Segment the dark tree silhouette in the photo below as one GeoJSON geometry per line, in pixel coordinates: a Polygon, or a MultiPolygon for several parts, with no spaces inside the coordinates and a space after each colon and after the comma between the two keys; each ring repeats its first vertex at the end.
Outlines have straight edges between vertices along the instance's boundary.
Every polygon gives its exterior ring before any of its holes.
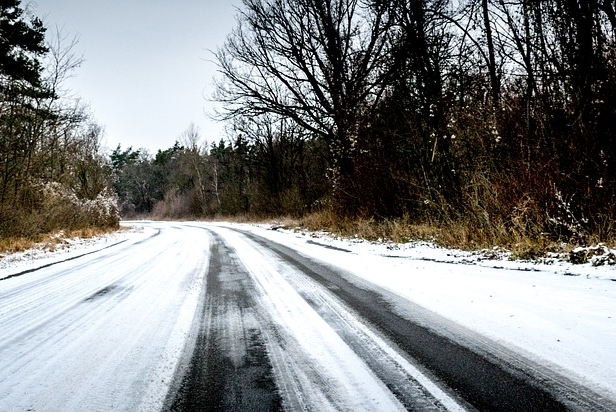
{"type": "Polygon", "coordinates": [[[244,0],[237,27],[217,54],[219,68],[224,80],[218,84],[217,98],[224,103],[223,118],[269,114],[288,118],[325,140],[330,150],[330,166],[335,202],[342,212],[352,213],[358,195],[353,186],[354,158],[361,123],[367,120],[383,95],[384,79],[390,76],[390,5],[386,2],[364,2],[356,0],[244,0]]]}

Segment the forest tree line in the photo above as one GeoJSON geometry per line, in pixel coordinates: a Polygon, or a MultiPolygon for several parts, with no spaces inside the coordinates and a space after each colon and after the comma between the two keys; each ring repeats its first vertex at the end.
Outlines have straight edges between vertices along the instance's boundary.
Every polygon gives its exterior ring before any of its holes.
{"type": "Polygon", "coordinates": [[[147,216],[170,219],[244,215],[270,217],[283,215],[300,216],[312,210],[326,197],[330,186],[326,177],[326,149],[317,147],[319,142],[311,142],[294,134],[290,129],[279,135],[280,130],[270,130],[263,135],[263,141],[256,142],[247,136],[240,134],[232,141],[221,140],[208,145],[196,126],[191,124],[171,148],[157,151],[153,156],[144,149],[123,148],[119,144],[110,155],[111,167],[114,175],[113,188],[119,197],[121,214],[126,217],[147,216]]]}
{"type": "MultiPolygon", "coordinates": [[[[10,73],[2,64],[2,198],[0,214],[24,205],[36,210],[40,181],[57,182],[83,200],[94,200],[110,185],[125,216],[145,214],[168,218],[247,214],[254,216],[302,216],[325,211],[339,219],[356,218],[383,220],[402,217],[408,224],[460,225],[493,239],[545,238],[578,242],[613,239],[616,195],[616,1],[604,0],[242,0],[235,29],[215,54],[219,72],[215,97],[220,104],[219,119],[226,122],[228,138],[208,144],[193,125],[171,146],[152,155],[141,149],[119,147],[100,160],[99,127],[53,90],[53,70],[38,68],[36,83],[10,73]],[[26,86],[41,93],[24,92],[26,86]]],[[[27,56],[54,56],[53,51],[21,48],[27,56]]],[[[34,20],[29,21],[31,31],[45,30],[34,20]]]]}
{"type": "MultiPolygon", "coordinates": [[[[192,214],[210,216],[215,214],[298,215],[330,209],[337,217],[385,219],[403,217],[411,223],[446,225],[460,224],[494,238],[548,238],[583,242],[591,236],[598,240],[613,238],[616,183],[616,3],[612,0],[243,0],[236,28],[215,54],[220,74],[215,98],[221,103],[220,118],[228,123],[229,140],[206,147],[180,145],[162,152],[146,163],[136,155],[134,168],[150,174],[153,183],[164,176],[164,185],[151,184],[147,199],[133,186],[136,210],[153,211],[158,200],[171,215],[174,201],[192,214]]],[[[121,197],[126,198],[124,183],[116,183],[121,197]]]]}

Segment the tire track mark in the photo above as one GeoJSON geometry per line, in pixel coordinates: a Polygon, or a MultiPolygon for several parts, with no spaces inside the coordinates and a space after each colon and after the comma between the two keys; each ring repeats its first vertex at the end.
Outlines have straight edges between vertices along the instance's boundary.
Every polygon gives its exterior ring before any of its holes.
{"type": "Polygon", "coordinates": [[[207,276],[205,300],[202,310],[197,319],[199,325],[193,352],[189,362],[183,371],[178,371],[176,388],[169,393],[164,410],[172,411],[275,411],[282,410],[282,400],[276,387],[260,323],[255,312],[255,302],[251,295],[254,291],[254,287],[249,276],[232,249],[226,246],[217,235],[212,235],[214,239],[212,243],[210,265],[207,276]]]}

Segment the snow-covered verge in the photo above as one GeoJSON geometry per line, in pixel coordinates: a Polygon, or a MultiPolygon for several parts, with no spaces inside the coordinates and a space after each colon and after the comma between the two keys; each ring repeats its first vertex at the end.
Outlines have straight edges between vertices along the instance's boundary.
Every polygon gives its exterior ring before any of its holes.
{"type": "Polygon", "coordinates": [[[132,227],[124,222],[122,230],[103,235],[85,239],[81,238],[66,238],[52,249],[43,244],[28,250],[21,252],[6,254],[0,253],[0,280],[25,271],[29,271],[44,266],[50,265],[67,260],[74,259],[129,240],[138,239],[149,236],[149,233],[144,233],[143,227],[132,227]]]}
{"type": "Polygon", "coordinates": [[[459,264],[499,269],[538,272],[549,272],[569,276],[579,276],[616,281],[616,249],[612,249],[602,244],[588,247],[579,247],[568,253],[549,253],[545,256],[534,260],[528,260],[516,259],[512,253],[504,249],[496,247],[492,250],[468,251],[440,247],[432,243],[423,242],[396,243],[385,241],[372,242],[357,238],[343,238],[324,232],[309,232],[298,228],[294,230],[283,229],[275,225],[246,225],[246,227],[253,227],[287,234],[302,240],[302,243],[312,244],[335,250],[344,251],[355,254],[428,261],[439,263],[459,264]]]}

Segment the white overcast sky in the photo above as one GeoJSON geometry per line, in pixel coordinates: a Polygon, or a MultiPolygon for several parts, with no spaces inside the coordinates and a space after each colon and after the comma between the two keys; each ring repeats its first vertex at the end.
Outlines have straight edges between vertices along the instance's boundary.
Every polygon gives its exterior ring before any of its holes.
{"type": "MultiPolygon", "coordinates": [[[[113,150],[120,142],[123,148],[147,148],[153,155],[158,149],[170,148],[192,122],[200,129],[203,139],[212,142],[224,137],[222,125],[207,118],[206,113],[213,112],[213,104],[206,100],[211,99],[216,68],[209,51],[221,46],[235,25],[235,15],[239,0],[43,0],[30,2],[36,16],[43,20],[50,33],[58,26],[65,35],[78,37],[77,54],[82,54],[85,60],[68,84],[70,89],[88,103],[96,121],[105,128],[105,145],[113,150]]],[[[24,0],[22,6],[30,4],[24,0]]]]}

